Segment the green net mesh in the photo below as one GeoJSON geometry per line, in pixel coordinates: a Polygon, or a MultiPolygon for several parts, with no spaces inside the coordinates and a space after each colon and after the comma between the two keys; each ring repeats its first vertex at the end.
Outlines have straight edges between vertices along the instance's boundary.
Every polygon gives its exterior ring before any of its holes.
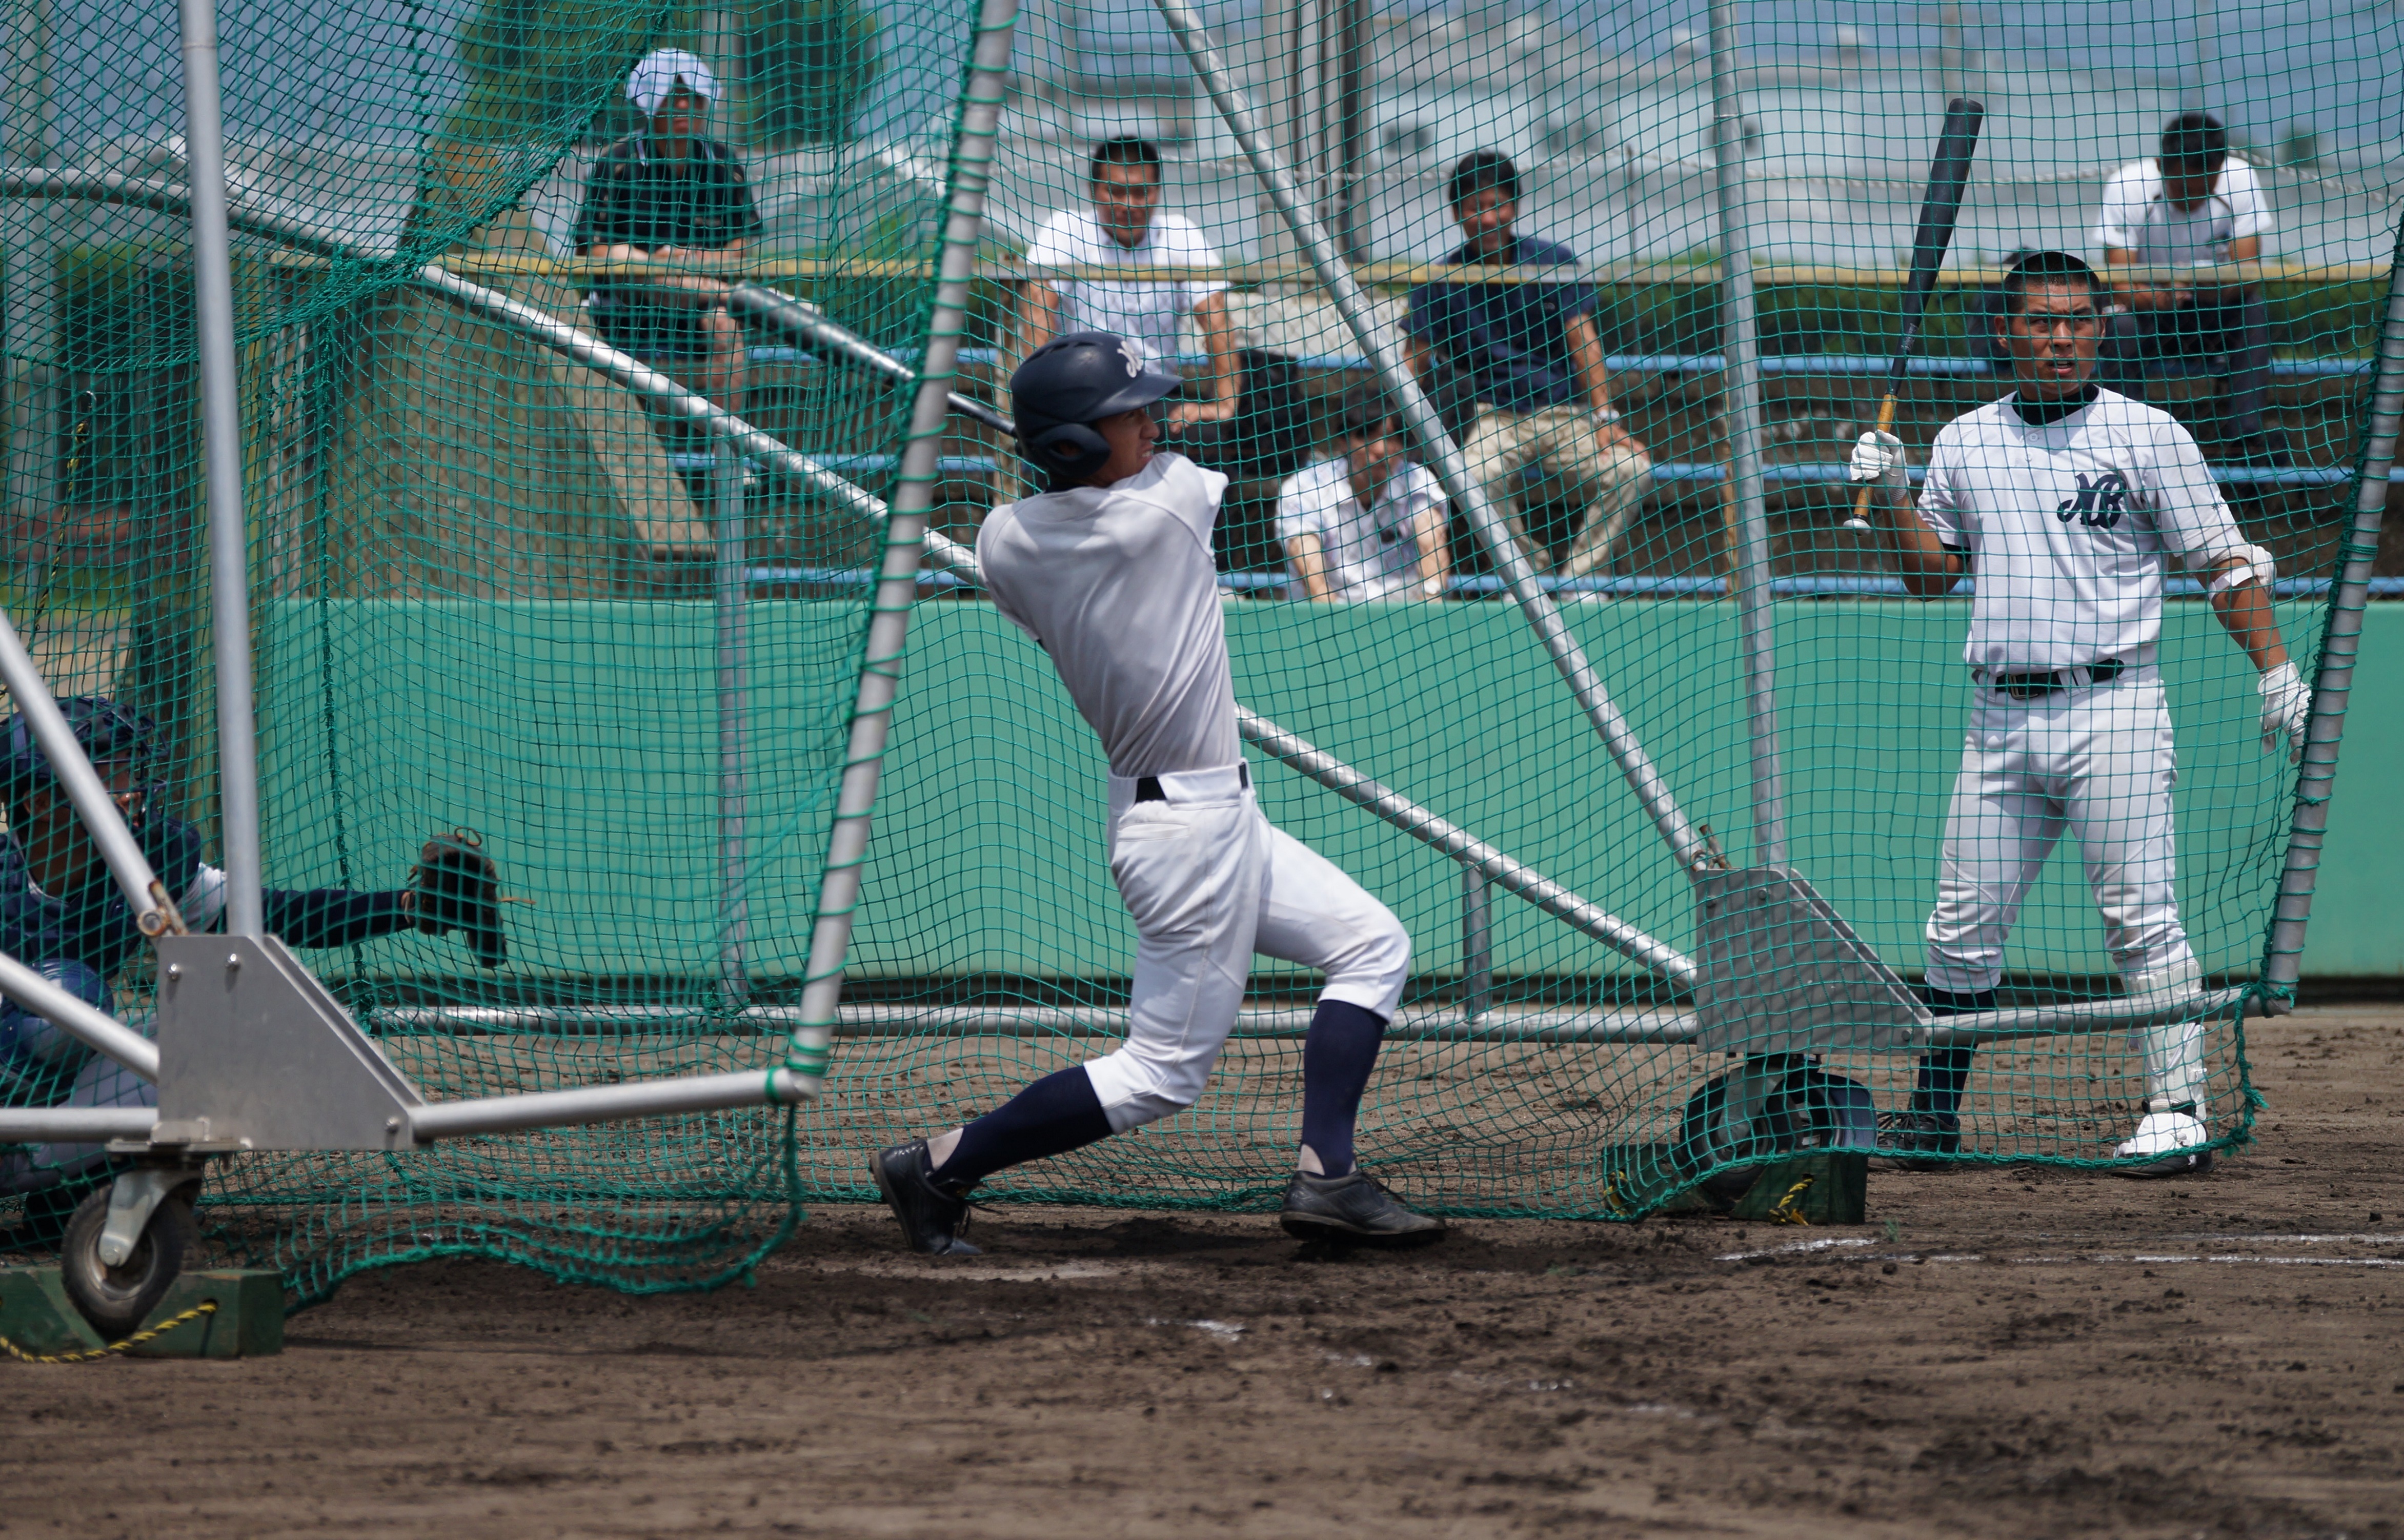
{"type": "MultiPolygon", "coordinates": [[[[1368,1168],[1448,1211],[1635,1218],[1798,1144],[1866,1144],[1881,1116],[1961,1160],[2101,1163],[2155,1110],[2191,1108],[2199,1139],[2240,1141],[2253,1106],[2241,1029],[2286,847],[2297,773],[2263,751],[2271,620],[2308,685],[2343,557],[2396,241],[2392,91],[2399,35],[2384,11],[2336,7],[1384,7],[1271,0],[1203,17],[1276,149],[1710,857],[1682,860],[1515,600],[1431,445],[1378,458],[1392,400],[1189,61],[1141,0],[1018,17],[959,389],[1007,409],[1009,370],[1058,329],[1098,324],[1137,337],[1185,376],[1165,441],[1230,478],[1216,527],[1237,700],[1394,794],[1380,814],[1267,744],[1248,749],[1261,807],[1353,877],[1407,929],[1414,959],[1362,1117],[1368,1168]],[[2066,250],[2115,286],[2084,338],[2105,388],[2169,414],[2046,471],[1941,428],[1989,407],[2032,367],[2002,271],[2016,256],[2066,250]],[[1891,420],[1916,494],[1961,508],[1949,538],[1986,599],[1908,591],[1899,519],[1852,509],[1855,441],[1879,421],[1939,121],[1954,97],[1986,109],[1957,229],[1891,420]],[[1740,565],[1746,359],[1773,639],[1784,865],[1818,897],[1787,931],[1705,922],[1754,901],[1770,863],[1755,824],[1757,747],[1740,565]],[[1571,895],[1569,921],[1414,835],[1429,814],[1571,895]],[[2214,564],[2247,546],[2276,558],[2261,614],[2207,598],[2214,564]],[[1924,1063],[1931,989],[2000,1035],[1924,1063]]],[[[745,457],[537,328],[471,312],[427,265],[667,374],[869,493],[889,496],[906,430],[976,7],[779,0],[718,9],[552,0],[253,0],[221,21],[268,888],[393,895],[421,842],[472,828],[501,868],[509,956],[482,967],[457,937],[367,919],[302,955],[432,1099],[767,1067],[795,1015],[854,704],[881,535],[855,499],[745,457]]],[[[218,1162],[204,1196],[213,1243],[281,1269],[300,1298],[363,1267],[458,1250],[636,1289],[740,1276],[814,1199],[863,1200],[865,1154],[986,1109],[1125,1030],[1134,935],[1106,856],[1104,757],[1044,656],[959,565],[929,563],[879,798],[826,1097],[797,1113],[744,1111],[447,1142],[403,1155],[254,1154],[218,1162]]],[[[0,257],[6,262],[7,607],[59,695],[107,694],[157,724],[152,812],[218,857],[217,762],[175,15],[158,7],[9,0],[0,257]]],[[[1297,1140],[1303,1035],[1320,980],[1265,957],[1209,1089],[1190,1111],[1072,1155],[1002,1175],[998,1195],[1160,1208],[1272,1206],[1297,1140]]],[[[938,465],[934,528],[971,547],[982,519],[1034,488],[1006,439],[956,414],[938,465]]],[[[104,1170],[89,1151],[0,1149],[26,1245],[104,1170]]],[[[131,1095],[112,1075],[12,1039],[11,1105],[131,1095]]],[[[140,948],[88,962],[125,1019],[147,1019],[150,965],[140,948]]]]}

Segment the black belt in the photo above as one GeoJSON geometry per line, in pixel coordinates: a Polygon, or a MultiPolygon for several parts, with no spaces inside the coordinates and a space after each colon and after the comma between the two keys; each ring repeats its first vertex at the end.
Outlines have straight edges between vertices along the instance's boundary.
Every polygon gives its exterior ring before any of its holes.
{"type": "MultiPolygon", "coordinates": [[[[1135,802],[1167,802],[1167,798],[1158,777],[1147,776],[1138,778],[1135,802]]],[[[1249,789],[1249,775],[1248,764],[1239,762],[1239,788],[1249,789]]]]}
{"type": "MultiPolygon", "coordinates": [[[[2074,669],[2044,672],[2003,673],[1990,676],[1990,687],[2015,699],[2025,700],[2039,698],[2075,687],[2074,669]]],[[[2121,660],[2106,658],[2086,666],[2090,684],[2107,683],[2119,676],[2128,665],[2121,660]]]]}

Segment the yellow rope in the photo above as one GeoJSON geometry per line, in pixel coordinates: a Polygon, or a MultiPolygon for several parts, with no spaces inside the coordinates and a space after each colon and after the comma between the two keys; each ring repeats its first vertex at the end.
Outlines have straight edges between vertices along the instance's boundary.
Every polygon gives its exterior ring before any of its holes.
{"type": "Polygon", "coordinates": [[[121,1340],[100,1349],[49,1355],[38,1355],[25,1351],[4,1336],[0,1336],[0,1348],[19,1362],[50,1365],[90,1363],[122,1353],[149,1342],[170,1331],[191,1321],[215,1314],[219,1307],[215,1299],[204,1301],[155,1326],[138,1332],[121,1340]]]}
{"type": "Polygon", "coordinates": [[[1807,1174],[1790,1187],[1772,1210],[1770,1217],[1774,1223],[1810,1226],[1810,1220],[1796,1209],[1798,1201],[1816,1180],[1815,1176],[1807,1174]]]}

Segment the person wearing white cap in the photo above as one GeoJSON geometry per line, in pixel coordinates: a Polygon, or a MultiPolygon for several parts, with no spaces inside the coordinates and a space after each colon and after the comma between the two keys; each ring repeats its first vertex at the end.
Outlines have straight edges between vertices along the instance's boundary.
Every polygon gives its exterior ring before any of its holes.
{"type": "Polygon", "coordinates": [[[721,92],[714,75],[701,60],[681,49],[661,49],[640,60],[626,81],[625,94],[649,119],[647,129],[613,145],[594,167],[572,240],[579,257],[671,261],[686,273],[595,285],[587,307],[601,336],[731,411],[742,411],[747,347],[740,326],[726,310],[724,273],[740,273],[745,245],[761,229],[741,166],[729,149],[703,133],[709,105],[721,92]]]}

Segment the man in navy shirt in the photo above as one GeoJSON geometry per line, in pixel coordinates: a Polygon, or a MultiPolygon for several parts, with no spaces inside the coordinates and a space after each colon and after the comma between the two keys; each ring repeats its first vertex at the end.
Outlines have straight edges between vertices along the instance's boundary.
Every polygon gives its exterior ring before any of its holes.
{"type": "MultiPolygon", "coordinates": [[[[1579,483],[1587,494],[1587,511],[1560,570],[1567,577],[1582,577],[1604,563],[1650,484],[1651,463],[1642,444],[1624,430],[1610,401],[1605,355],[1592,315],[1596,292],[1585,283],[1437,281],[1415,288],[1405,323],[1411,368],[1461,441],[1471,472],[1504,511],[1514,534],[1539,573],[1550,567],[1550,548],[1530,542],[1516,490],[1521,473],[1535,464],[1579,483]]],[[[1455,265],[1567,265],[1578,259],[1565,245],[1513,234],[1520,187],[1515,164],[1502,153],[1484,149],[1462,159],[1450,174],[1449,203],[1467,240],[1448,259],[1455,265]]]]}

